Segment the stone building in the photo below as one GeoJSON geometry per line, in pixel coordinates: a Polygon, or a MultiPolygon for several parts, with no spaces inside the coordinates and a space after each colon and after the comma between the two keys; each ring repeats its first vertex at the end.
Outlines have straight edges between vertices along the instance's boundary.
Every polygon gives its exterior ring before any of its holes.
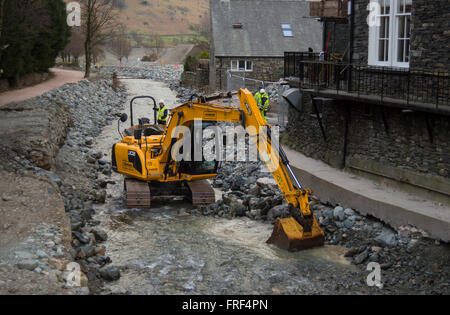
{"type": "Polygon", "coordinates": [[[287,132],[283,140],[286,144],[307,155],[322,160],[331,165],[432,200],[450,204],[450,83],[449,79],[450,61],[450,7],[447,0],[373,0],[371,5],[368,0],[353,0],[347,13],[340,16],[320,16],[326,37],[322,49],[327,52],[320,56],[299,51],[296,55],[286,55],[285,75],[291,77],[291,86],[301,88],[303,102],[292,108],[287,132]],[[332,42],[340,44],[333,47],[332,42]],[[341,57],[336,59],[333,53],[341,57]],[[330,47],[335,48],[331,54],[330,47]]]}
{"type": "Polygon", "coordinates": [[[212,88],[227,89],[227,70],[238,75],[260,80],[276,81],[283,77],[284,65],[284,51],[292,51],[307,50],[311,48],[315,51],[320,51],[322,40],[321,24],[313,19],[309,18],[309,6],[305,1],[267,0],[211,0],[210,5],[211,15],[212,37],[210,60],[210,84],[212,88]]]}

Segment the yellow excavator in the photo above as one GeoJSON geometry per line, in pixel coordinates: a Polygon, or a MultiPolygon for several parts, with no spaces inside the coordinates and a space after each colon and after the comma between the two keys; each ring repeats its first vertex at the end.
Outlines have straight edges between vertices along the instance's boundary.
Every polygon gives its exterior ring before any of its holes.
{"type": "MultiPolygon", "coordinates": [[[[239,89],[238,94],[241,108],[211,103],[222,96],[206,98],[193,95],[189,101],[171,110],[167,125],[163,128],[150,124],[149,118],[140,118],[138,126],[133,123],[133,100],[140,98],[150,98],[154,103],[155,117],[157,108],[154,98],[150,96],[137,97],[131,101],[131,127],[126,130],[121,142],[114,144],[112,150],[112,164],[113,170],[126,176],[124,186],[127,208],[150,208],[152,199],[166,195],[171,201],[173,196],[185,193],[195,206],[215,202],[214,192],[207,179],[216,177],[219,161],[207,161],[203,156],[200,161],[180,160],[172,155],[174,151],[179,153],[184,134],[176,131],[189,129],[193,135],[192,141],[202,135],[194,134],[195,124],[201,123],[201,131],[208,127],[223,122],[241,124],[248,132],[250,141],[257,146],[260,155],[268,166],[283,195],[289,206],[290,218],[276,220],[272,236],[266,241],[290,252],[324,245],[324,234],[309,206],[309,191],[302,186],[296,177],[283,150],[272,138],[271,127],[264,120],[251,93],[246,89],[239,89]],[[268,129],[266,133],[258,132],[262,126],[268,129]]],[[[118,125],[129,118],[123,113],[118,125]]],[[[192,157],[196,153],[192,144],[192,157]]],[[[230,93],[226,96],[232,98],[230,93]]]]}

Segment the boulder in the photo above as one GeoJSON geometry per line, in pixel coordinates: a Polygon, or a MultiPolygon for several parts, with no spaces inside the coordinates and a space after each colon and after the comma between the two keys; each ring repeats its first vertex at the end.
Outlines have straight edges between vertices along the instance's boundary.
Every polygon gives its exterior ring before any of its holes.
{"type": "Polygon", "coordinates": [[[396,236],[394,232],[388,229],[385,229],[381,231],[381,232],[374,240],[376,244],[377,244],[384,247],[394,247],[398,245],[398,241],[396,236]]]}
{"type": "Polygon", "coordinates": [[[120,275],[120,271],[117,267],[111,266],[109,267],[105,267],[99,270],[99,272],[102,278],[107,281],[115,281],[119,279],[120,279],[121,273],[120,275]]]}
{"type": "Polygon", "coordinates": [[[343,208],[344,207],[338,206],[334,208],[333,212],[333,216],[335,220],[342,221],[345,219],[345,212],[343,208]]]}

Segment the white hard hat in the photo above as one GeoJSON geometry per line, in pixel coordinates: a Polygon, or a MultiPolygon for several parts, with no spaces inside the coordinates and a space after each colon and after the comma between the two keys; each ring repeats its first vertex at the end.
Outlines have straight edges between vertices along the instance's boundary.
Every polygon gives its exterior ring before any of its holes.
{"type": "Polygon", "coordinates": [[[164,104],[165,103],[164,99],[160,99],[159,104],[162,104],[160,103],[164,104]]]}
{"type": "Polygon", "coordinates": [[[261,94],[265,94],[266,93],[265,89],[261,89],[260,92],[261,94]]]}

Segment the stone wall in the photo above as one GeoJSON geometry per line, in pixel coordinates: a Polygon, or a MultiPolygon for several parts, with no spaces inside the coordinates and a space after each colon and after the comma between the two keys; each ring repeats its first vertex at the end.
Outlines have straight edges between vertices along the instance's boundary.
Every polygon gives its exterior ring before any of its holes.
{"type": "Polygon", "coordinates": [[[202,88],[209,85],[209,70],[206,70],[198,69],[194,72],[186,71],[182,72],[181,81],[182,86],[187,87],[194,88],[199,89],[197,88],[202,88]]]}
{"type": "Polygon", "coordinates": [[[432,70],[441,70],[446,72],[450,72],[450,53],[449,49],[450,31],[450,4],[448,0],[413,0],[411,50],[412,54],[411,61],[411,67],[432,70]]]}
{"type": "Polygon", "coordinates": [[[368,0],[355,0],[355,16],[354,20],[355,24],[354,26],[353,57],[353,62],[358,63],[367,64],[368,60],[368,42],[369,30],[367,22],[367,18],[369,13],[370,12],[366,9],[369,2],[368,0]]]}
{"type": "MultiPolygon", "coordinates": [[[[284,57],[216,57],[214,63],[216,87],[221,90],[227,90],[227,71],[231,69],[231,60],[245,60],[253,62],[253,71],[245,72],[246,77],[260,80],[276,82],[277,81],[284,76],[284,57]]],[[[240,76],[244,76],[244,72],[236,71],[232,73],[240,76]]]]}
{"type": "Polygon", "coordinates": [[[335,100],[330,104],[319,106],[326,137],[326,142],[322,135],[316,115],[312,107],[310,95],[304,93],[304,109],[300,112],[290,109],[287,132],[282,139],[285,144],[311,157],[322,160],[335,167],[341,168],[345,167],[368,173],[384,176],[391,179],[423,187],[446,194],[450,197],[450,117],[416,112],[405,112],[400,109],[384,107],[347,101],[343,102],[335,100]],[[347,145],[345,149],[345,133],[347,121],[348,126],[347,145]],[[388,124],[384,125],[382,110],[388,124]],[[430,136],[428,130],[429,126],[432,132],[430,136]]]}

